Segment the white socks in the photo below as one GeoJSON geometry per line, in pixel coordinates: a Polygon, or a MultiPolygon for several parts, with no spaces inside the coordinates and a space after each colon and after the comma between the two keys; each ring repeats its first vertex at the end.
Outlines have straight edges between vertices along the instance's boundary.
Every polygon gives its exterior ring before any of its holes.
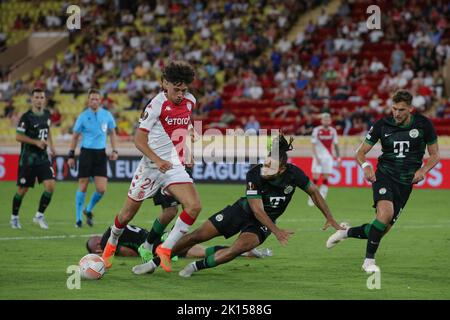
{"type": "Polygon", "coordinates": [[[173,228],[169,234],[167,239],[166,240],[162,245],[163,249],[164,248],[172,249],[175,244],[182,236],[188,232],[190,225],[186,223],[182,220],[181,215],[177,219],[175,224],[173,228]]]}
{"type": "Polygon", "coordinates": [[[112,226],[111,227],[111,231],[110,236],[108,240],[108,242],[115,246],[117,246],[118,242],[118,240],[122,234],[124,230],[124,228],[119,229],[114,225],[112,226]]]}

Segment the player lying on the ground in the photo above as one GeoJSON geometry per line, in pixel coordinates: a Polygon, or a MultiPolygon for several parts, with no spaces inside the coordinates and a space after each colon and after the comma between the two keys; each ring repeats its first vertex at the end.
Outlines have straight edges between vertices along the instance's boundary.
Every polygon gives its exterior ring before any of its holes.
{"type": "MultiPolygon", "coordinates": [[[[212,267],[231,261],[242,253],[253,249],[262,244],[272,232],[283,246],[294,232],[278,228],[275,223],[278,217],[282,215],[292,198],[297,186],[310,195],[313,200],[327,219],[323,229],[331,225],[337,230],[342,229],[335,221],[325,201],[317,188],[300,168],[287,163],[287,151],[292,150],[292,137],[289,144],[282,135],[274,140],[271,153],[265,163],[254,166],[247,174],[247,186],[246,197],[241,198],[232,205],[213,215],[192,233],[184,235],[173,247],[174,254],[182,252],[193,245],[207,241],[222,234],[225,238],[229,238],[240,232],[238,239],[228,248],[208,248],[205,259],[189,264],[180,272],[180,276],[189,277],[193,272],[212,267]],[[275,154],[279,154],[279,159],[275,159],[275,154]]],[[[133,267],[132,271],[136,274],[152,273],[160,263],[159,256],[146,263],[133,267]]]]}
{"type": "MultiPolygon", "coordinates": [[[[131,257],[135,257],[139,256],[138,248],[146,239],[149,233],[146,229],[130,225],[127,226],[119,240],[116,252],[116,256],[131,257]]],[[[93,236],[88,239],[86,243],[86,248],[89,253],[101,254],[110,235],[111,230],[110,226],[102,236],[93,236]]],[[[198,243],[183,253],[178,254],[178,257],[195,258],[202,258],[206,256],[205,254],[206,248],[198,243]]],[[[243,256],[261,258],[272,256],[272,251],[267,248],[256,248],[243,254],[243,256]]],[[[154,248],[155,248],[164,241],[168,234],[165,231],[155,244],[154,248]]],[[[216,246],[218,247],[225,248],[225,246],[216,246]]]]}
{"type": "Polygon", "coordinates": [[[364,224],[360,226],[351,228],[347,225],[345,231],[338,231],[329,238],[326,244],[329,249],[347,237],[362,239],[367,239],[366,257],[362,266],[363,270],[369,273],[381,271],[375,263],[375,255],[382,237],[388,232],[396,221],[405,206],[412,191],[413,185],[423,180],[425,176],[439,161],[439,151],[436,133],[432,123],[429,119],[419,114],[413,114],[412,96],[407,90],[400,90],[393,95],[392,115],[376,122],[357,151],[357,160],[363,169],[365,178],[372,183],[374,207],[376,211],[376,217],[371,224],[364,224]],[[382,153],[378,160],[377,169],[375,173],[370,163],[366,161],[366,155],[379,140],[381,141],[382,153]],[[422,163],[426,146],[430,157],[422,167],[422,163]]]}

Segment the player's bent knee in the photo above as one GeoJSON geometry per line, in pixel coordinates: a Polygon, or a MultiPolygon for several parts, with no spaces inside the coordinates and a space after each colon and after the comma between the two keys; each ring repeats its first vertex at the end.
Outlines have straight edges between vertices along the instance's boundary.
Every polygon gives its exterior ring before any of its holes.
{"type": "Polygon", "coordinates": [[[24,196],[27,192],[29,188],[23,188],[19,187],[17,192],[20,196],[24,196]]]}
{"type": "Polygon", "coordinates": [[[189,214],[192,216],[196,217],[200,212],[202,208],[200,202],[196,202],[198,201],[194,202],[190,202],[185,205],[184,210],[189,214]]]}

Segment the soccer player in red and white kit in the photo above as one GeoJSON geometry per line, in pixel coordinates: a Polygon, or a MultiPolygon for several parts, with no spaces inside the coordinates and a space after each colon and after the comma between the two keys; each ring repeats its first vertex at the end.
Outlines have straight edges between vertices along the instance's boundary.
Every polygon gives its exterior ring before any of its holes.
{"type": "Polygon", "coordinates": [[[171,269],[171,249],[182,235],[188,232],[189,228],[194,222],[201,209],[199,196],[190,177],[184,168],[184,148],[189,129],[191,125],[191,115],[196,103],[194,96],[188,92],[188,86],[194,79],[194,70],[189,64],[179,61],[174,61],[164,68],[162,76],[162,91],[149,102],[141,116],[140,123],[134,139],[136,147],[144,154],[134,174],[125,204],[116,217],[111,229],[111,233],[102,255],[105,262],[106,267],[111,267],[112,263],[111,259],[115,252],[119,238],[127,224],[131,221],[139,209],[143,200],[153,197],[160,187],[164,193],[174,196],[182,205],[183,209],[166,241],[155,250],[161,261],[161,266],[169,273],[171,269]]]}
{"type": "MultiPolygon", "coordinates": [[[[332,171],[334,161],[332,147],[334,146],[339,168],[341,162],[338,144],[338,137],[336,129],[331,126],[332,121],[329,113],[321,113],[321,125],[314,128],[311,139],[313,152],[312,172],[314,184],[318,185],[319,178],[322,174],[322,184],[319,189],[322,196],[325,200],[328,192],[328,178],[332,171]]],[[[311,198],[309,198],[308,203],[309,207],[314,205],[311,198]]]]}

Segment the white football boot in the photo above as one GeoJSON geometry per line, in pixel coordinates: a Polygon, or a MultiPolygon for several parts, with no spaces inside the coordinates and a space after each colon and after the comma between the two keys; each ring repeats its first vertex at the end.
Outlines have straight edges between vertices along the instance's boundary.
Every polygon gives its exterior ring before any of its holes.
{"type": "Polygon", "coordinates": [[[340,224],[340,226],[345,228],[345,230],[338,230],[333,234],[329,237],[326,243],[326,247],[329,249],[333,247],[340,242],[348,237],[347,232],[350,227],[350,226],[348,223],[344,222],[340,224]]]}
{"type": "Polygon", "coordinates": [[[19,216],[17,216],[11,215],[10,224],[12,229],[21,229],[22,227],[20,223],[19,216]]]}
{"type": "Polygon", "coordinates": [[[187,278],[187,277],[191,277],[191,276],[194,272],[198,271],[196,266],[195,262],[193,262],[189,264],[183,269],[179,272],[179,276],[187,278]]]}
{"type": "Polygon", "coordinates": [[[49,228],[47,222],[45,220],[44,215],[36,215],[33,219],[33,221],[34,223],[39,225],[41,229],[47,229],[49,228]]]}
{"type": "Polygon", "coordinates": [[[370,259],[366,258],[362,266],[362,270],[368,273],[380,272],[380,268],[375,264],[375,259],[370,259]]]}
{"type": "Polygon", "coordinates": [[[151,259],[151,261],[141,264],[137,265],[132,268],[132,272],[137,275],[148,274],[146,273],[151,274],[155,271],[157,267],[153,261],[151,259]]]}

